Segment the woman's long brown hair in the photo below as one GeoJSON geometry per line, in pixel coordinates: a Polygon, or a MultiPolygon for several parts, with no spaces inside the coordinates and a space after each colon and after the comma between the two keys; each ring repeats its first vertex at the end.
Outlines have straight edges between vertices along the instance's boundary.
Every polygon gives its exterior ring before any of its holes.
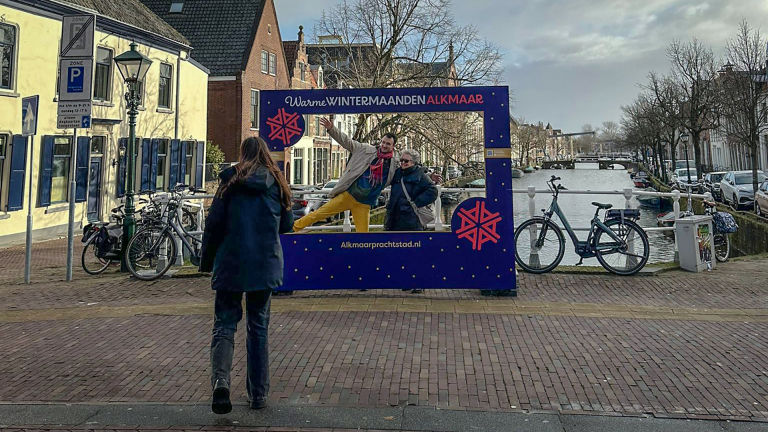
{"type": "Polygon", "coordinates": [[[291,193],[290,188],[283,174],[271,157],[267,146],[264,140],[259,137],[250,137],[243,141],[240,148],[240,162],[234,166],[235,174],[230,180],[220,186],[216,196],[221,198],[228,189],[239,181],[249,177],[261,166],[266,167],[276,180],[281,190],[281,204],[286,209],[290,209],[291,205],[291,193]]]}

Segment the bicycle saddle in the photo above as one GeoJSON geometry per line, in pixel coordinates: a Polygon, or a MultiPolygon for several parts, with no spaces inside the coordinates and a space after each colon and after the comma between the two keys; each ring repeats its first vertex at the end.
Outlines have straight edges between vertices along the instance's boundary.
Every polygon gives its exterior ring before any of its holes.
{"type": "Polygon", "coordinates": [[[607,204],[596,202],[592,202],[592,204],[600,209],[609,209],[613,207],[613,205],[611,204],[607,204]]]}

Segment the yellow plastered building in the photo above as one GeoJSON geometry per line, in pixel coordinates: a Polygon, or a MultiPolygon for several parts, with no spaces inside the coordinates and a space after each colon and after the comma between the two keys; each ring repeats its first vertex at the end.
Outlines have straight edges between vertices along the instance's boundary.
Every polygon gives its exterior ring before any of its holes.
{"type": "Polygon", "coordinates": [[[178,183],[202,186],[204,178],[207,111],[208,70],[189,56],[192,50],[189,41],[136,0],[0,0],[0,247],[24,242],[30,189],[34,240],[67,234],[69,199],[76,201],[76,230],[90,221],[107,221],[112,208],[122,204],[125,192],[127,139],[129,132],[125,94],[127,87],[112,60],[128,50],[132,41],[138,45],[138,51],[153,61],[139,88],[141,100],[136,129],[136,166],[134,190],[166,190],[178,183]],[[57,129],[59,57],[63,16],[91,14],[97,19],[94,43],[93,102],[91,125],[84,129],[57,129]],[[39,94],[36,135],[22,138],[22,99],[39,94]],[[72,176],[78,181],[74,192],[68,191],[72,176]]]}

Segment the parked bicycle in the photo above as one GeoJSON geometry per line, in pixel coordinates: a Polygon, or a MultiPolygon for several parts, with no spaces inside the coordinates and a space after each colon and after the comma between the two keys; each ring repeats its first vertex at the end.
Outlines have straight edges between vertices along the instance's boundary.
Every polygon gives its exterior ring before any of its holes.
{"type": "MultiPolygon", "coordinates": [[[[81,241],[85,243],[81,257],[81,264],[84,271],[89,274],[96,275],[103,273],[111,264],[119,262],[121,255],[123,225],[125,217],[125,205],[123,204],[111,210],[110,222],[96,222],[86,225],[83,229],[83,236],[81,241]]],[[[141,191],[138,195],[149,195],[150,199],[138,198],[138,203],[141,207],[135,214],[137,229],[155,219],[159,216],[159,210],[151,200],[152,191],[141,191]]]]}
{"type": "Polygon", "coordinates": [[[713,240],[715,248],[715,257],[718,262],[727,262],[730,252],[730,243],[729,234],[735,232],[738,227],[732,215],[726,212],[716,212],[716,202],[704,200],[705,214],[713,217],[713,240]]]}
{"type": "Polygon", "coordinates": [[[526,271],[538,274],[549,272],[558,266],[564,256],[565,248],[565,239],[561,229],[552,219],[553,214],[559,218],[575,246],[575,251],[581,258],[577,265],[581,265],[584,258],[596,257],[602,266],[610,272],[619,275],[634,275],[646,265],[649,255],[649,242],[646,232],[636,223],[640,214],[638,209],[611,210],[612,205],[595,202],[591,203],[597,207],[591,223],[589,235],[585,241],[580,241],[571,227],[558,203],[559,192],[563,189],[562,185],[556,183],[561,178],[553,176],[547,183],[552,193],[553,199],[549,209],[545,211],[542,217],[535,217],[522,223],[515,232],[515,260],[526,271]],[[603,221],[599,217],[599,210],[607,210],[603,221]]]}
{"type": "Polygon", "coordinates": [[[162,210],[162,216],[151,224],[147,224],[134,235],[125,247],[124,256],[128,270],[136,278],[147,281],[155,280],[165,274],[176,261],[177,245],[172,235],[176,234],[181,240],[182,248],[186,248],[190,254],[190,260],[193,265],[199,265],[199,257],[202,240],[190,234],[188,227],[197,227],[196,221],[194,225],[185,222],[183,216],[179,216],[179,208],[183,206],[184,191],[188,189],[192,194],[205,191],[179,184],[162,199],[166,202],[162,210]]]}

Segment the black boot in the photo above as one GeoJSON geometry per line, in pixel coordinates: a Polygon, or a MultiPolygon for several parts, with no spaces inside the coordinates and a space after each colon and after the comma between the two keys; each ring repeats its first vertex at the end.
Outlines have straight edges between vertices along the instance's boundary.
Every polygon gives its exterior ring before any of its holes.
{"type": "Polygon", "coordinates": [[[217,414],[226,414],[232,411],[232,405],[230,399],[230,395],[229,384],[223,379],[218,379],[215,383],[213,391],[212,411],[217,414]]]}

